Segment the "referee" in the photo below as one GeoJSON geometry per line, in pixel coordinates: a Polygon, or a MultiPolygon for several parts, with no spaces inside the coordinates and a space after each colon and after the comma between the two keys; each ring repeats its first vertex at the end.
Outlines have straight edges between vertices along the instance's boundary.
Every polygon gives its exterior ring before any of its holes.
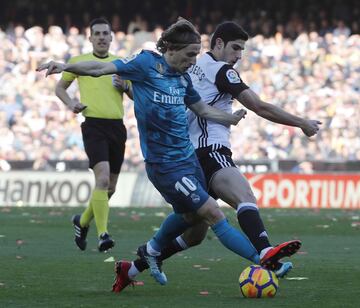
{"type": "MultiPolygon", "coordinates": [[[[75,230],[75,243],[82,250],[86,249],[86,238],[90,222],[94,217],[99,238],[98,248],[100,252],[106,251],[114,246],[115,242],[109,235],[108,230],[109,199],[115,191],[116,184],[123,160],[127,135],[123,120],[124,111],[123,106],[123,92],[127,92],[130,88],[130,83],[122,81],[117,81],[118,88],[114,88],[111,75],[98,77],[80,76],[65,71],[56,87],[56,96],[75,113],[82,112],[86,119],[81,125],[83,141],[86,153],[89,159],[89,167],[93,170],[95,177],[95,187],[88,205],[83,213],[73,216],[72,220],[75,230]],[[81,103],[70,98],[66,90],[76,78],[77,79],[80,92],[81,103]]],[[[110,23],[105,18],[97,18],[90,22],[90,35],[89,39],[93,47],[93,52],[70,58],[69,63],[94,60],[104,62],[110,62],[118,58],[108,52],[112,40],[110,23]]]]}

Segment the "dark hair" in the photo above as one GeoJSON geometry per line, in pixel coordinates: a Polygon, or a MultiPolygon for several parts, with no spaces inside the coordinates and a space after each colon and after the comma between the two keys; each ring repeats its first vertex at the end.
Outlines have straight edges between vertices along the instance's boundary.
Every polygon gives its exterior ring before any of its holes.
{"type": "Polygon", "coordinates": [[[221,38],[224,42],[225,45],[230,41],[241,39],[245,41],[247,41],[249,37],[246,31],[240,26],[234,22],[228,21],[222,23],[217,26],[213,35],[211,39],[211,50],[215,46],[217,38],[221,38]]]}
{"type": "Polygon", "coordinates": [[[101,17],[102,18],[96,18],[91,21],[89,25],[91,33],[93,32],[92,27],[97,24],[106,24],[108,25],[110,30],[111,30],[111,26],[110,22],[106,19],[101,17]]]}
{"type": "Polygon", "coordinates": [[[157,43],[157,48],[161,53],[165,53],[168,50],[179,50],[191,44],[201,44],[201,38],[199,33],[196,29],[192,23],[183,18],[179,18],[179,20],[164,31],[161,36],[157,43]]]}

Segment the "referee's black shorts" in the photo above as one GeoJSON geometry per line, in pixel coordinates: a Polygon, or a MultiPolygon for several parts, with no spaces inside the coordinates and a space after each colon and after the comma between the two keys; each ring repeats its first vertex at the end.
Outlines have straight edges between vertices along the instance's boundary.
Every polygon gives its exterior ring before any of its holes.
{"type": "Polygon", "coordinates": [[[236,167],[236,166],[232,159],[232,153],[230,149],[224,146],[217,144],[215,144],[210,146],[196,149],[196,153],[201,166],[205,176],[209,195],[215,199],[219,199],[215,192],[210,188],[210,182],[215,173],[221,169],[229,167],[236,167]]]}
{"type": "Polygon", "coordinates": [[[110,172],[115,174],[119,173],[124,159],[125,147],[127,136],[127,132],[122,119],[104,119],[87,117],[81,125],[84,147],[89,160],[89,167],[92,168],[99,162],[104,161],[108,161],[110,165],[110,172]]]}

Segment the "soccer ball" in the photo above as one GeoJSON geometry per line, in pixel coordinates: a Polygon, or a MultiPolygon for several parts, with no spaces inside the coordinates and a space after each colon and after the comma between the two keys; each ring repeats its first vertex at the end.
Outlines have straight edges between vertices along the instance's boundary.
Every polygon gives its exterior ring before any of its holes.
{"type": "Polygon", "coordinates": [[[239,280],[240,290],[244,297],[251,298],[274,297],[277,291],[279,284],[278,280],[274,272],[265,269],[258,265],[251,265],[244,270],[240,275],[239,280]]]}

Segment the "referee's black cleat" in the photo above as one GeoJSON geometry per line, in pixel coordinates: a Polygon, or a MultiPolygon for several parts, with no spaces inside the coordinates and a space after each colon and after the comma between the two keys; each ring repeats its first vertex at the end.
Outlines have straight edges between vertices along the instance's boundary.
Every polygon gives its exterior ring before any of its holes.
{"type": "Polygon", "coordinates": [[[86,239],[89,228],[90,227],[81,227],[80,222],[81,215],[77,214],[72,217],[72,222],[74,227],[75,233],[75,238],[74,240],[76,244],[80,250],[85,250],[86,248],[87,243],[86,239]]]}
{"type": "Polygon", "coordinates": [[[112,240],[109,234],[105,232],[99,236],[98,250],[101,252],[105,252],[113,247],[114,247],[115,243],[114,240],[112,240]]]}

